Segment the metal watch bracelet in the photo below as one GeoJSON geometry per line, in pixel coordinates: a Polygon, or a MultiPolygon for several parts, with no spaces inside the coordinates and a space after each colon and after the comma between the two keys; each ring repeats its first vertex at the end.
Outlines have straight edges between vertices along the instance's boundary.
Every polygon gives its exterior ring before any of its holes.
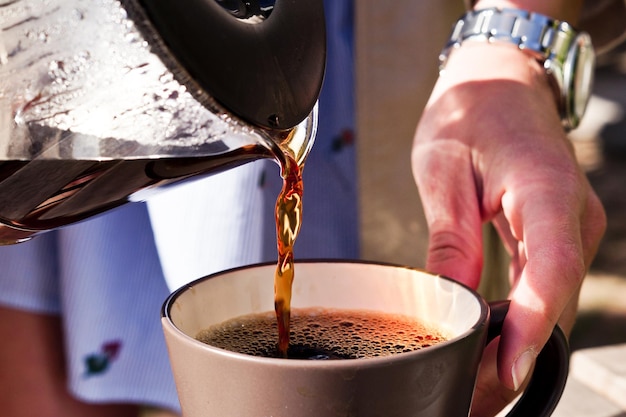
{"type": "Polygon", "coordinates": [[[541,61],[555,58],[561,61],[567,53],[567,47],[572,41],[572,28],[568,23],[549,18],[543,15],[519,9],[482,9],[468,12],[454,27],[450,37],[439,57],[439,65],[440,71],[444,68],[448,57],[452,49],[460,46],[466,40],[477,40],[491,42],[501,42],[516,45],[541,61]],[[535,28],[542,28],[540,31],[535,28]]]}

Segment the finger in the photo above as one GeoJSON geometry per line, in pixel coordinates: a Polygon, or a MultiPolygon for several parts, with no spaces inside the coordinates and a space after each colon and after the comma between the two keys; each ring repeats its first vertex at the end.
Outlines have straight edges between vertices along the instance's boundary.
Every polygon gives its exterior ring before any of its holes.
{"type": "Polygon", "coordinates": [[[552,194],[543,194],[536,186],[533,190],[534,199],[518,201],[509,201],[518,198],[529,198],[522,193],[518,196],[504,195],[503,200],[503,208],[512,226],[513,233],[524,245],[526,262],[520,276],[511,293],[511,304],[503,328],[499,352],[499,378],[510,389],[517,389],[526,377],[537,356],[563,312],[573,308],[568,308],[579,289],[586,270],[585,256],[581,234],[581,220],[584,216],[580,198],[574,193],[554,199],[554,190],[544,190],[552,194]]]}
{"type": "Polygon", "coordinates": [[[413,152],[413,172],[420,194],[429,230],[429,242],[426,267],[429,271],[453,278],[473,288],[478,286],[482,264],[482,234],[480,210],[469,151],[466,145],[454,140],[440,140],[416,145],[413,152]]]}

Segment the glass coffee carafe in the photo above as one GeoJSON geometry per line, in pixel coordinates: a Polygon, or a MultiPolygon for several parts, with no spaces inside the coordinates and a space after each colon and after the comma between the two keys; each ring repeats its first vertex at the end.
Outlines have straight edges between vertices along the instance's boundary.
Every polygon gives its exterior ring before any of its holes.
{"type": "Polygon", "coordinates": [[[287,151],[302,165],[314,140],[317,118],[316,105],[323,78],[325,55],[325,33],[322,1],[261,0],[255,1],[225,0],[14,0],[0,8],[0,245],[20,242],[42,232],[82,220],[125,203],[145,199],[153,189],[203,175],[211,174],[260,158],[279,159],[287,151]]]}

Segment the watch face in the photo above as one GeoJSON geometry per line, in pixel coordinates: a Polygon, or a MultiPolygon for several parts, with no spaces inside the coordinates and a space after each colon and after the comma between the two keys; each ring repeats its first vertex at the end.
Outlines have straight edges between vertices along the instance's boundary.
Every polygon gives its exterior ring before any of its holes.
{"type": "Polygon", "coordinates": [[[564,85],[567,89],[567,119],[566,123],[569,130],[577,127],[584,113],[591,95],[595,62],[595,55],[590,37],[587,33],[582,32],[577,35],[569,51],[564,67],[564,73],[565,81],[564,85]]]}

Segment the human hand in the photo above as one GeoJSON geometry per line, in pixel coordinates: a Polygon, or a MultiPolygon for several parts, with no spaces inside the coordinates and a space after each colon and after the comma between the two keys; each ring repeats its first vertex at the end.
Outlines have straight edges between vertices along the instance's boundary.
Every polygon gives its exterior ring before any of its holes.
{"type": "Polygon", "coordinates": [[[581,283],[594,256],[606,226],[606,219],[602,206],[576,161],[573,149],[561,126],[554,96],[542,67],[515,47],[467,42],[451,55],[424,111],[416,132],[412,156],[413,173],[421,195],[430,235],[426,269],[450,277],[475,288],[479,285],[482,266],[482,223],[492,221],[511,256],[510,277],[512,285],[510,307],[498,346],[488,346],[479,377],[472,416],[492,416],[514,398],[517,390],[522,387],[535,359],[558,322],[568,335],[574,322],[581,283]]]}

